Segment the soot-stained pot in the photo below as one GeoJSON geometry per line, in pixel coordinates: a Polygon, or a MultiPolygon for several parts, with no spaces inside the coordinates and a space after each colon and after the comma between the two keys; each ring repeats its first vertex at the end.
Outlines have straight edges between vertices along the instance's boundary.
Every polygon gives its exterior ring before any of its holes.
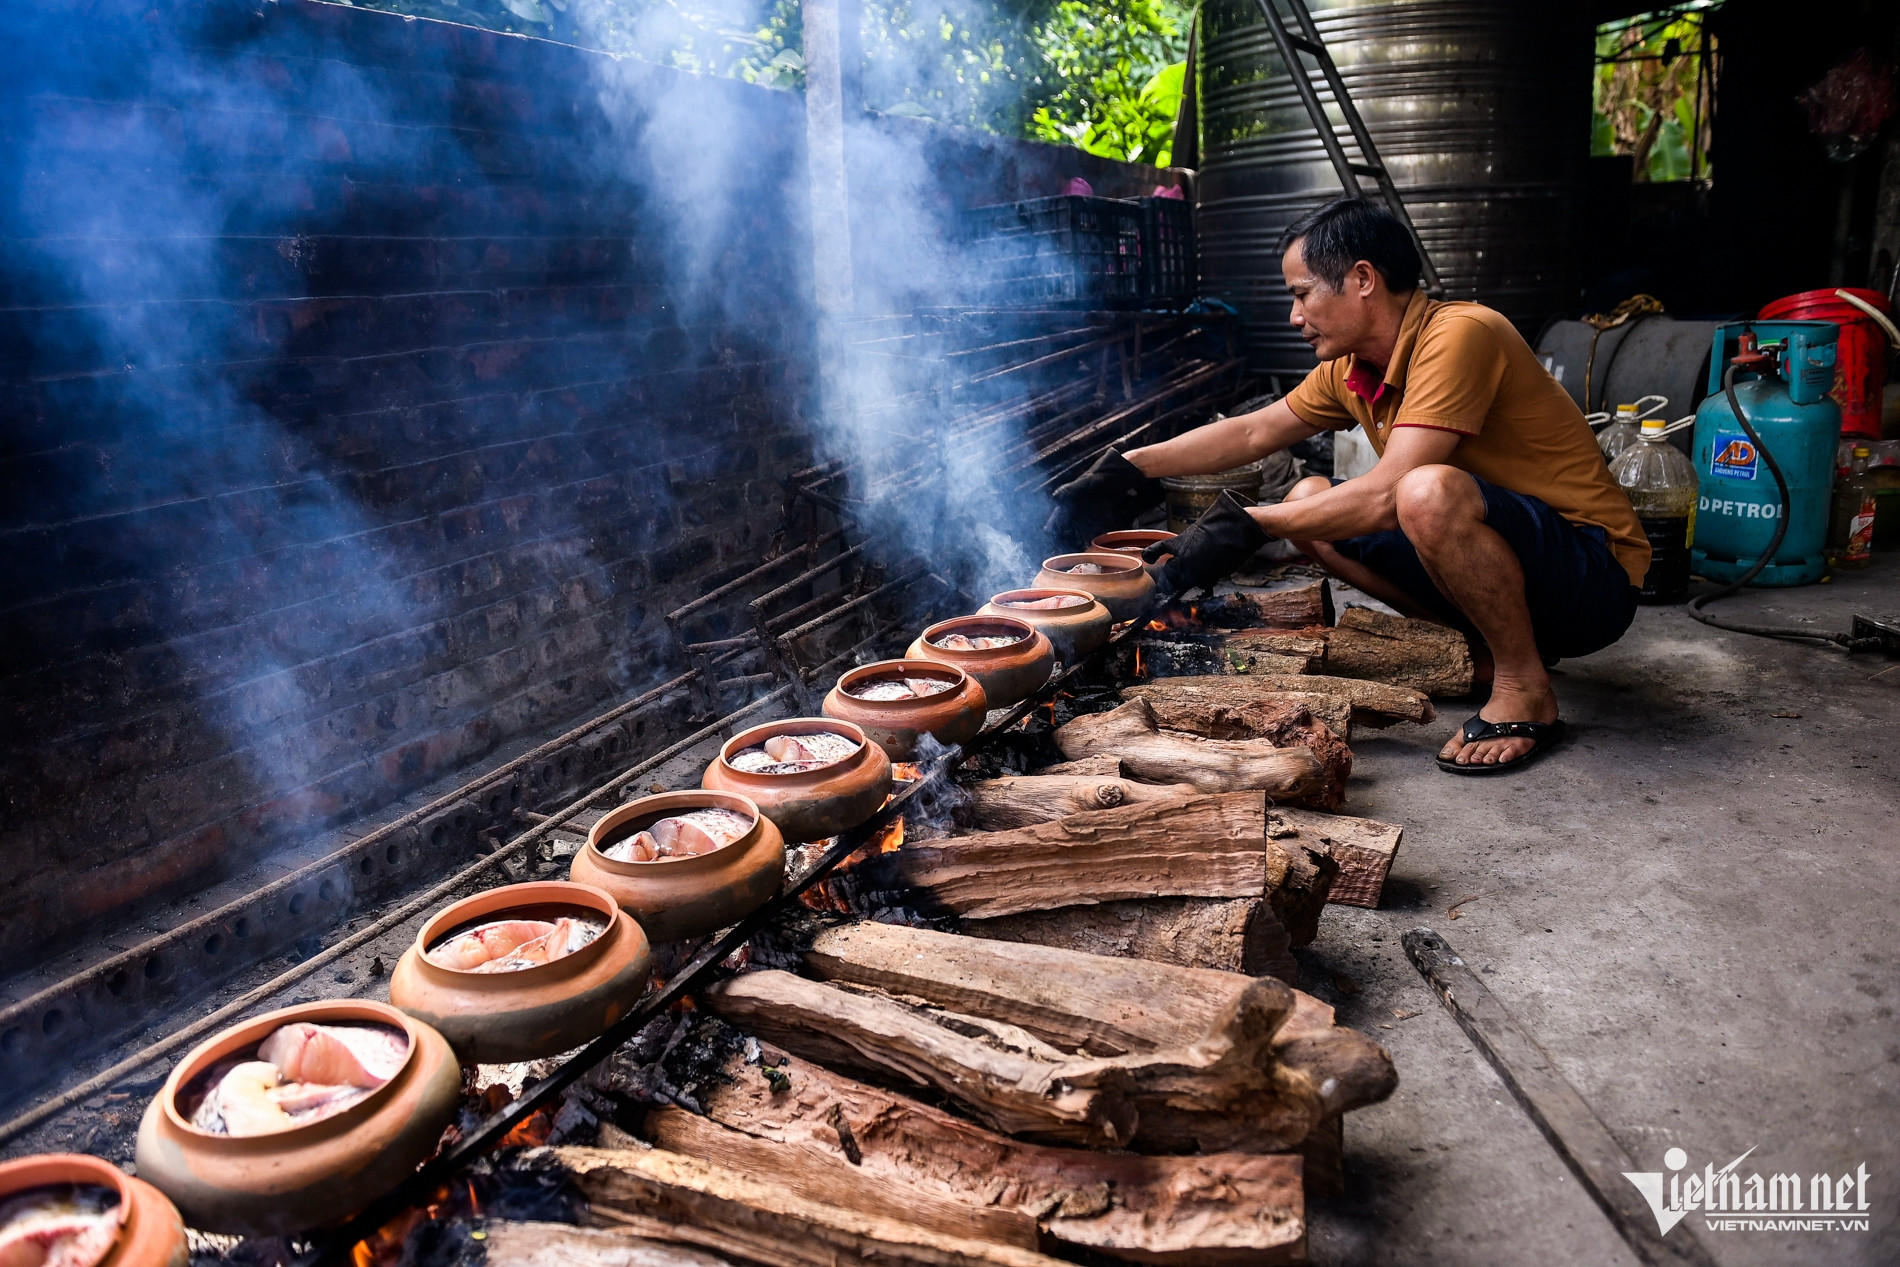
{"type": "Polygon", "coordinates": [[[173,1071],[143,1116],[136,1149],[137,1172],[172,1200],[191,1226],[208,1231],[254,1236],[280,1235],[340,1222],[392,1188],[433,1153],[459,1102],[461,1065],[445,1039],[431,1027],[386,1004],[363,1000],[330,1000],[281,1009],[228,1028],[192,1050],[173,1071]],[[177,1100],[199,1075],[222,1059],[251,1051],[281,1026],[299,1021],[321,1024],[372,1024],[403,1030],[410,1046],[402,1068],[386,1083],[333,1117],[252,1137],[220,1135],[193,1127],[177,1100]]]}
{"type": "Polygon", "coordinates": [[[1092,594],[1076,589],[1047,589],[1033,588],[1009,591],[993,596],[979,611],[979,615],[1004,616],[1022,621],[1047,636],[1064,664],[1073,664],[1107,642],[1114,622],[1112,615],[1092,594]],[[1084,600],[1084,605],[1052,609],[1027,609],[1010,606],[1011,602],[1044,600],[1056,597],[1072,597],[1084,600]]]}
{"type": "Polygon", "coordinates": [[[914,761],[920,735],[928,734],[944,745],[961,745],[980,733],[989,703],[982,686],[955,666],[935,661],[905,659],[864,665],[844,673],[821,705],[825,716],[854,723],[895,761],[914,761]],[[925,697],[890,700],[866,699],[850,693],[875,682],[927,678],[950,683],[947,689],[925,697]]]}
{"type": "Polygon", "coordinates": [[[1139,556],[1149,545],[1174,538],[1178,534],[1172,531],[1155,529],[1135,529],[1108,532],[1094,538],[1089,544],[1089,551],[1117,553],[1139,556]]]}
{"type": "Polygon", "coordinates": [[[1090,552],[1055,556],[1046,560],[1032,584],[1042,587],[1076,589],[1092,594],[1106,606],[1116,622],[1138,619],[1146,615],[1156,586],[1139,557],[1109,552],[1090,552]],[[1105,572],[1076,574],[1066,570],[1081,564],[1091,564],[1105,568],[1105,572]]]}
{"type": "Polygon", "coordinates": [[[893,781],[889,755],[852,722],[822,717],[778,720],[747,729],[725,743],[702,777],[702,785],[710,790],[731,792],[751,799],[788,842],[799,843],[820,840],[859,825],[878,811],[889,795],[893,781]],[[841,734],[863,745],[850,756],[816,769],[790,774],[764,774],[739,770],[730,765],[730,756],[780,735],[798,736],[817,733],[841,734]]]}
{"type": "Polygon", "coordinates": [[[180,1213],[166,1197],[151,1184],[124,1174],[119,1168],[99,1158],[81,1154],[39,1154],[0,1163],[0,1203],[35,1188],[71,1184],[96,1185],[118,1193],[117,1226],[113,1241],[97,1267],[184,1267],[188,1261],[187,1237],[180,1213]]]}
{"type": "Polygon", "coordinates": [[[560,881],[543,881],[504,886],[453,903],[427,921],[390,976],[390,998],[395,1006],[439,1031],[464,1062],[496,1064],[547,1058],[591,1041],[628,1012],[643,992],[650,973],[651,953],[648,937],[608,892],[591,885],[560,881]],[[467,926],[510,918],[549,920],[573,913],[607,921],[606,930],[579,950],[551,962],[508,972],[480,973],[442,967],[428,961],[423,952],[467,926]]]}
{"type": "Polygon", "coordinates": [[[982,685],[990,709],[1008,708],[1037,691],[1048,679],[1057,659],[1051,640],[1023,619],[1011,616],[974,615],[949,619],[930,626],[907,648],[906,659],[929,660],[954,665],[982,685]],[[940,640],[955,633],[970,637],[1016,635],[1022,640],[1006,646],[965,650],[950,649],[940,645],[940,640]]]}
{"type": "Polygon", "coordinates": [[[748,797],[723,791],[689,790],[642,797],[598,819],[570,867],[570,879],[605,890],[657,943],[674,942],[727,927],[760,907],[778,891],[785,870],[785,847],[780,831],[748,797]],[[705,854],[637,862],[608,858],[603,851],[663,818],[697,809],[727,809],[751,818],[753,824],[741,838],[705,854]]]}

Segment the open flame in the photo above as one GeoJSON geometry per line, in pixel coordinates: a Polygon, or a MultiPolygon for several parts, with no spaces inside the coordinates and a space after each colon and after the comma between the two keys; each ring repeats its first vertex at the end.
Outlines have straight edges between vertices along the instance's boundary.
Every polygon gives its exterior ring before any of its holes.
{"type": "Polygon", "coordinates": [[[1155,618],[1148,621],[1145,627],[1147,631],[1166,632],[1196,631],[1203,628],[1199,615],[1199,604],[1195,603],[1183,608],[1176,606],[1167,607],[1155,618]]]}
{"type": "Polygon", "coordinates": [[[1141,646],[1137,640],[1134,647],[1133,676],[1137,678],[1145,677],[1145,670],[1141,646]]]}
{"type": "Polygon", "coordinates": [[[548,1107],[542,1107],[514,1126],[502,1139],[500,1147],[537,1147],[547,1143],[553,1131],[554,1115],[548,1107]]]}
{"type": "Polygon", "coordinates": [[[883,829],[869,843],[866,852],[886,853],[895,852],[903,847],[905,836],[905,821],[901,815],[883,829]]]}
{"type": "Polygon", "coordinates": [[[892,766],[893,780],[903,782],[915,782],[921,780],[924,776],[920,764],[905,762],[895,762],[892,766]]]}

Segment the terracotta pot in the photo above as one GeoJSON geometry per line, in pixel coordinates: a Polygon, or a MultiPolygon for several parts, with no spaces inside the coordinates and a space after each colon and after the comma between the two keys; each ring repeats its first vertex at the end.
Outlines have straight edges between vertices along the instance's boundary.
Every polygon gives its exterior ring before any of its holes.
{"type": "Polygon", "coordinates": [[[778,891],[785,869],[784,841],[777,826],[746,796],[716,791],[678,791],[640,798],[608,813],[593,825],[587,843],[571,863],[570,879],[605,890],[657,944],[699,936],[733,924],[768,901],[778,891]],[[753,827],[736,841],[706,854],[641,862],[610,859],[601,851],[666,816],[706,808],[729,809],[753,819],[753,827]]]}
{"type": "Polygon", "coordinates": [[[231,1027],[193,1049],[173,1071],[143,1116],[136,1147],[137,1170],[173,1201],[192,1226],[202,1230],[256,1236],[278,1235],[340,1222],[392,1188],[433,1153],[459,1102],[461,1066],[446,1040],[431,1027],[386,1004],[362,1000],[333,1000],[284,1008],[231,1027]],[[251,1051],[280,1026],[293,1022],[378,1024],[406,1031],[411,1046],[405,1064],[391,1080],[333,1117],[269,1134],[239,1137],[211,1133],[192,1126],[177,1104],[178,1096],[203,1072],[222,1059],[251,1051]]]}
{"type": "Polygon", "coordinates": [[[184,1267],[188,1260],[186,1231],[179,1212],[163,1194],[149,1183],[126,1175],[117,1167],[97,1157],[79,1154],[40,1154],[0,1164],[0,1202],[39,1187],[68,1184],[90,1184],[114,1190],[119,1196],[117,1235],[97,1267],[184,1267]]]}
{"type": "Polygon", "coordinates": [[[800,843],[823,839],[861,824],[880,809],[891,792],[892,778],[889,756],[854,723],[827,718],[802,718],[774,721],[748,729],[725,743],[702,777],[703,788],[734,793],[755,801],[759,812],[774,823],[787,842],[800,843]],[[849,758],[813,770],[790,774],[747,773],[729,765],[729,756],[779,735],[799,735],[825,732],[843,734],[864,745],[849,758]]]}
{"type": "Polygon", "coordinates": [[[1091,541],[1089,547],[1090,552],[1101,552],[1118,553],[1140,556],[1143,550],[1155,543],[1171,539],[1178,535],[1175,531],[1154,529],[1114,531],[1102,534],[1091,541]]]}
{"type": "Polygon", "coordinates": [[[1106,606],[1117,623],[1146,616],[1154,591],[1154,582],[1137,557],[1109,552],[1094,552],[1053,556],[1046,560],[1032,584],[1036,586],[1075,589],[1092,594],[1106,606]],[[1110,570],[1097,574],[1075,574],[1062,570],[1083,563],[1095,564],[1110,570]]]}
{"type": "Polygon", "coordinates": [[[1107,642],[1114,620],[1107,608],[1091,595],[1081,590],[1071,589],[1030,589],[1012,590],[993,596],[979,611],[979,615],[1004,616],[1022,621],[1047,636],[1063,663],[1072,664],[1107,642]],[[1013,600],[1035,600],[1058,596],[1072,596],[1086,600],[1086,605],[1046,610],[1013,608],[1006,605],[1013,600]]]}
{"type": "Polygon", "coordinates": [[[509,1063],[550,1057],[591,1041],[628,1012],[644,990],[650,972],[651,950],[647,936],[610,894],[597,887],[559,880],[504,886],[455,902],[427,921],[390,976],[390,995],[393,1005],[440,1032],[464,1063],[509,1063]],[[578,951],[548,963],[511,972],[479,973],[440,967],[424,958],[424,952],[459,927],[509,917],[549,919],[576,910],[607,920],[607,929],[578,951]]]}
{"type": "Polygon", "coordinates": [[[974,615],[954,618],[931,625],[907,648],[906,659],[935,661],[954,665],[982,685],[990,709],[1007,708],[1028,697],[1046,683],[1057,659],[1051,640],[1022,618],[1013,616],[974,615]],[[1008,646],[964,651],[944,648],[934,640],[954,632],[970,636],[1017,634],[1024,640],[1008,646]]]}
{"type": "Polygon", "coordinates": [[[988,705],[983,687],[955,666],[935,661],[905,659],[860,666],[845,673],[823,701],[823,715],[854,723],[895,761],[914,761],[919,735],[928,734],[944,745],[959,745],[975,737],[981,731],[988,705]],[[927,697],[891,700],[863,699],[848,692],[877,681],[920,677],[952,682],[950,688],[927,697]]]}

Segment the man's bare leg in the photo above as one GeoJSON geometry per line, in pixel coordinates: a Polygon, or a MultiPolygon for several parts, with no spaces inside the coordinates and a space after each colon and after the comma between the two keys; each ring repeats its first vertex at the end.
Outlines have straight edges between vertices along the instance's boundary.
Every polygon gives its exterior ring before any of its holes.
{"type": "MultiPolygon", "coordinates": [[[[1400,588],[1359,562],[1339,554],[1328,541],[1292,540],[1292,544],[1332,575],[1389,605],[1407,616],[1430,620],[1437,619],[1400,588]]],[[[1296,483],[1282,500],[1288,502],[1300,500],[1331,488],[1331,481],[1323,476],[1310,476],[1296,483]]]]}
{"type": "MultiPolygon", "coordinates": [[[[1506,540],[1486,524],[1484,500],[1473,478],[1452,466],[1435,465],[1417,468],[1403,476],[1396,487],[1398,521],[1435,585],[1460,608],[1488,643],[1495,664],[1491,696],[1478,715],[1489,721],[1556,721],[1560,711],[1532,631],[1521,564],[1506,540]]],[[[1465,745],[1460,734],[1447,743],[1440,754],[1461,764],[1493,764],[1516,759],[1534,747],[1530,739],[1515,737],[1465,745]]]]}

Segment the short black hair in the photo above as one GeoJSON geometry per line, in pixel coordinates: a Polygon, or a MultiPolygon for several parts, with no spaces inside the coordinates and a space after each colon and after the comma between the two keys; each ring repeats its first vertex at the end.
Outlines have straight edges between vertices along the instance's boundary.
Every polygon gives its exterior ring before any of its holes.
{"type": "Polygon", "coordinates": [[[1302,243],[1301,258],[1308,268],[1335,290],[1342,288],[1346,274],[1360,259],[1368,262],[1380,273],[1391,291],[1402,296],[1417,288],[1422,270],[1418,251],[1407,228],[1383,206],[1363,198],[1342,198],[1319,207],[1298,218],[1282,235],[1278,248],[1282,255],[1296,243],[1302,243]]]}

